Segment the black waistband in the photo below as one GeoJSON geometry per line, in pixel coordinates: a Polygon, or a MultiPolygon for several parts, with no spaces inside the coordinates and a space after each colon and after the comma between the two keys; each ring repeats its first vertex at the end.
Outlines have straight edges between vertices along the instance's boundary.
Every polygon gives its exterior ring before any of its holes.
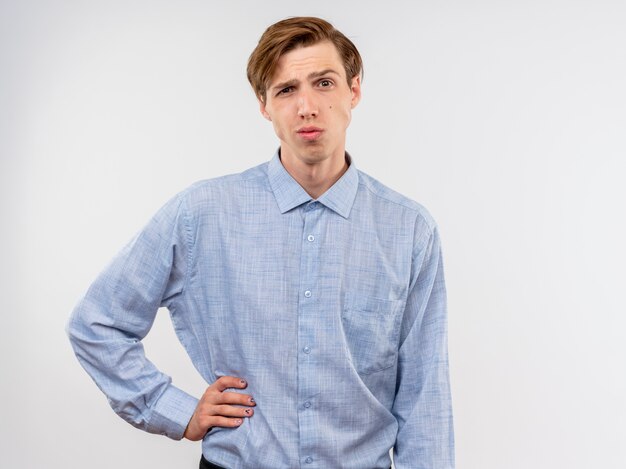
{"type": "Polygon", "coordinates": [[[202,455],[199,467],[199,469],[226,469],[222,467],[214,464],[208,461],[202,455]]]}

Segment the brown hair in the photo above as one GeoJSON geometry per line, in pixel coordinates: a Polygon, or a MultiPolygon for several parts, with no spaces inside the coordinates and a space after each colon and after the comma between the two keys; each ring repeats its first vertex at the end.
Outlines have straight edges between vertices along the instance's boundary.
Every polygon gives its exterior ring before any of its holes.
{"type": "Polygon", "coordinates": [[[266,97],[266,88],[274,73],[278,62],[281,56],[294,49],[313,45],[323,41],[330,41],[336,48],[343,63],[349,85],[354,77],[362,75],[363,66],[361,57],[355,45],[342,33],[336,29],[328,22],[322,19],[314,17],[291,17],[278,22],[267,28],[261,37],[257,46],[252,53],[248,61],[247,72],[248,79],[257,97],[265,102],[266,97]]]}

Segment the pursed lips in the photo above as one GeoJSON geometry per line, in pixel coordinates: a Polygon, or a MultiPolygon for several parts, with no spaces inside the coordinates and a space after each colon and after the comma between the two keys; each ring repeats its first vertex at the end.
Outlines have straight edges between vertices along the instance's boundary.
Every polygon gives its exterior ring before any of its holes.
{"type": "Polygon", "coordinates": [[[321,134],[323,130],[317,127],[309,126],[307,127],[303,127],[297,130],[297,134],[306,140],[314,140],[318,138],[321,134]]]}

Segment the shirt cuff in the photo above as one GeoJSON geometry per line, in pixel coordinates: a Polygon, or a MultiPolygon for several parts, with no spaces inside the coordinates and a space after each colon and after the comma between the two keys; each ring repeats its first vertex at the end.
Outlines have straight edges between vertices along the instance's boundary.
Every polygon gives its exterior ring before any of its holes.
{"type": "Polygon", "coordinates": [[[148,431],[152,433],[158,433],[173,439],[178,440],[182,439],[187,426],[198,404],[198,400],[174,386],[170,385],[160,397],[153,408],[151,414],[148,424],[148,431]]]}

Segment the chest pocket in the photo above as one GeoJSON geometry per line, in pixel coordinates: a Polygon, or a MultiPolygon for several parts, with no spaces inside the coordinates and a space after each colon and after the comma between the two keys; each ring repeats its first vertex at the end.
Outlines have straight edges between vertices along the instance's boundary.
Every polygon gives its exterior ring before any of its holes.
{"type": "Polygon", "coordinates": [[[394,365],[397,357],[400,325],[404,302],[400,300],[393,300],[381,299],[351,294],[346,294],[342,316],[342,323],[347,344],[352,361],[357,370],[361,374],[371,374],[394,365]]]}

